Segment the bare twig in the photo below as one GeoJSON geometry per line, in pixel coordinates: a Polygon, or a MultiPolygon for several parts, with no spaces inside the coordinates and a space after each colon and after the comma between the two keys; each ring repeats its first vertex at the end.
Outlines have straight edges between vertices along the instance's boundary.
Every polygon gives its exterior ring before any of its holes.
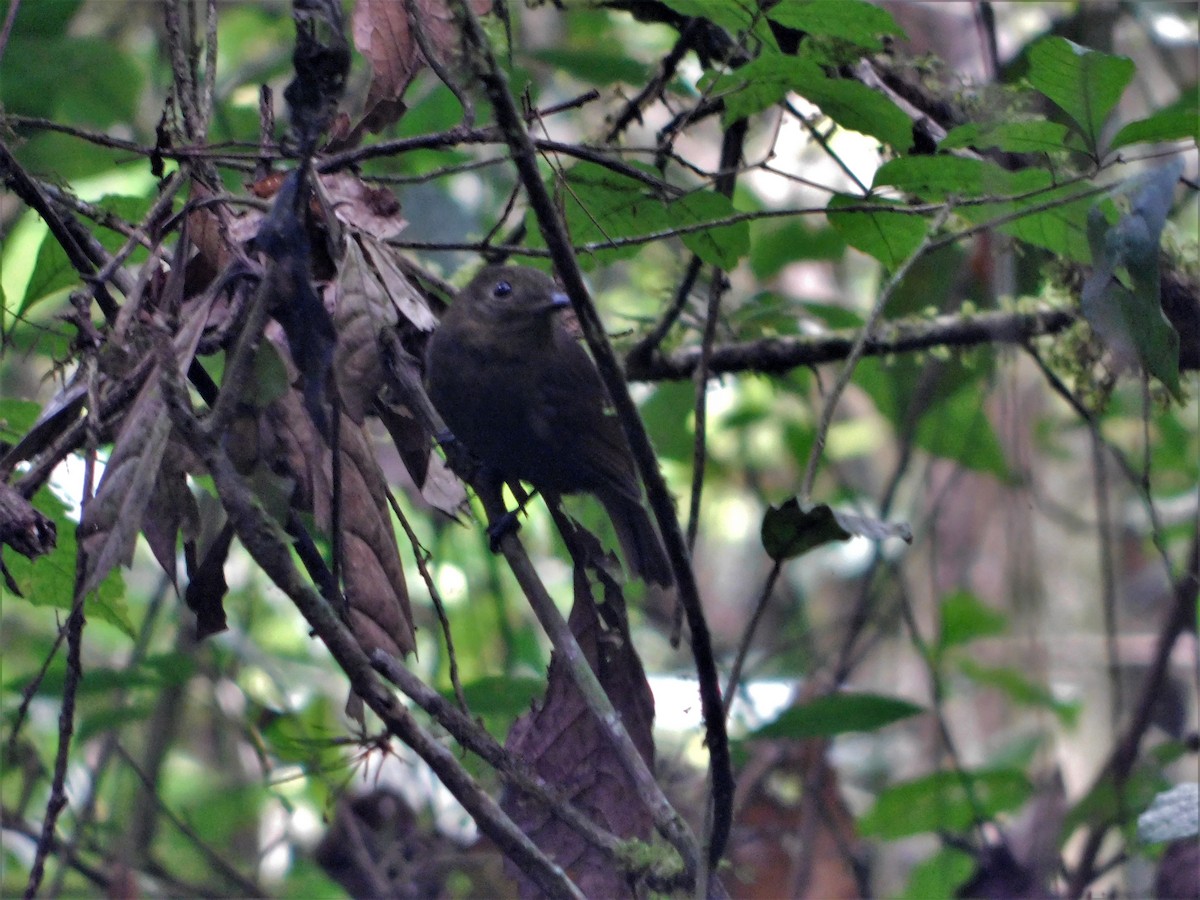
{"type": "MultiPolygon", "coordinates": [[[[565,228],[539,172],[537,151],[509,88],[507,78],[493,54],[490,43],[469,3],[459,1],[455,7],[469,52],[469,61],[485,88],[509,146],[539,224],[617,414],[625,430],[666,545],[679,594],[686,609],[700,685],[707,734],[716,816],[708,858],[715,863],[723,852],[730,828],[734,784],[718,678],[708,629],[684,540],[667,487],[659,471],[656,457],[585,284],[565,228]]],[[[590,675],[590,667],[581,666],[590,675]]]]}

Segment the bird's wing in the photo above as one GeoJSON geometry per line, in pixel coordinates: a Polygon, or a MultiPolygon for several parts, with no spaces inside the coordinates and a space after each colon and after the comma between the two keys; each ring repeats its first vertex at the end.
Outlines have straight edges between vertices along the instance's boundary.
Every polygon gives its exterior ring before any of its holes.
{"type": "Polygon", "coordinates": [[[612,410],[604,385],[591,359],[583,347],[564,331],[556,329],[553,368],[543,374],[545,426],[572,460],[561,460],[562,465],[577,466],[587,472],[588,489],[614,493],[640,503],[640,493],[631,452],[619,420],[612,410]]]}

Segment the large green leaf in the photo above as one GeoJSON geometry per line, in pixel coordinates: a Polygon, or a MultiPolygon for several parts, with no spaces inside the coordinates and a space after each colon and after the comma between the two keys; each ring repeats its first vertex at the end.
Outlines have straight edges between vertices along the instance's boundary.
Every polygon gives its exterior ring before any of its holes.
{"type": "Polygon", "coordinates": [[[891,185],[902,191],[931,201],[942,200],[949,196],[966,197],[1004,197],[1025,194],[1049,187],[1053,182],[1049,172],[1039,169],[1026,169],[1016,172],[1005,170],[991,161],[938,155],[903,157],[886,162],[875,174],[873,186],[891,185]]]}
{"type": "Polygon", "coordinates": [[[893,840],[927,832],[960,833],[968,831],[980,817],[987,819],[1018,808],[1033,794],[1033,786],[1026,774],[1018,769],[1003,768],[969,772],[941,771],[894,785],[881,793],[873,807],[859,819],[858,825],[861,836],[893,840]]]}
{"type": "Polygon", "coordinates": [[[1051,153],[1064,151],[1068,129],[1060,123],[1040,119],[1038,120],[982,124],[973,122],[958,126],[951,130],[939,144],[941,150],[965,148],[985,149],[994,148],[1013,153],[1051,153]]]}
{"type": "Polygon", "coordinates": [[[1130,123],[1123,127],[1111,141],[1110,151],[1131,143],[1185,140],[1200,142],[1200,84],[1194,84],[1186,89],[1176,101],[1147,118],[1130,123]]]}
{"type": "Polygon", "coordinates": [[[934,649],[938,656],[948,648],[968,643],[978,638],[1003,634],[1008,628],[1007,616],[983,603],[974,595],[964,591],[956,591],[943,598],[940,604],[940,620],[938,637],[934,649]]]}
{"type": "Polygon", "coordinates": [[[1059,106],[1073,121],[1093,155],[1098,155],[1101,133],[1110,113],[1132,78],[1136,67],[1130,59],[1085,48],[1062,37],[1050,36],[1038,41],[1030,48],[1028,78],[1031,84],[1059,106]]]}
{"type": "Polygon", "coordinates": [[[888,269],[895,269],[911,256],[925,237],[928,225],[924,218],[918,215],[890,211],[888,207],[902,208],[900,204],[880,199],[868,200],[863,198],[839,194],[832,197],[826,210],[830,224],[849,245],[877,259],[888,269]],[[851,210],[846,207],[877,206],[870,211],[851,210]]]}
{"type": "Polygon", "coordinates": [[[954,900],[959,896],[958,889],[970,878],[976,867],[976,861],[972,855],[962,850],[946,847],[912,868],[906,888],[899,896],[901,900],[954,900]]]}
{"type": "MultiPolygon", "coordinates": [[[[749,223],[741,222],[682,234],[681,239],[686,247],[707,263],[726,270],[733,269],[750,250],[749,223]]],[[[737,213],[728,197],[711,191],[701,191],[688,194],[668,204],[666,210],[667,218],[677,227],[687,227],[728,218],[737,213]]]]}
{"type": "Polygon", "coordinates": [[[923,707],[902,699],[869,693],[839,693],[813,699],[787,709],[774,721],[752,732],[748,739],[774,739],[778,738],[801,739],[819,737],[831,737],[842,733],[874,731],[896,722],[926,712],[923,707]]]}
{"type": "Polygon", "coordinates": [[[768,48],[777,48],[777,44],[766,19],[753,3],[748,3],[741,0],[663,0],[663,5],[684,16],[705,18],[736,36],[744,32],[748,34],[768,48]]]}
{"type": "MultiPolygon", "coordinates": [[[[581,163],[566,172],[566,185],[563,191],[566,221],[575,244],[601,244],[626,238],[669,233],[679,229],[694,228],[710,221],[726,219],[736,213],[731,202],[723,196],[710,191],[696,191],[667,203],[652,193],[646,184],[593,163],[581,163]]],[[[709,264],[732,269],[749,250],[749,226],[745,221],[706,229],[691,230],[679,236],[685,245],[709,264]]],[[[630,257],[641,251],[641,244],[603,247],[581,257],[586,264],[630,257]]]]}
{"type": "Polygon", "coordinates": [[[768,16],[779,24],[802,31],[813,36],[835,38],[872,51],[882,49],[879,35],[905,36],[904,31],[886,10],[862,0],[839,0],[835,2],[796,2],[782,2],[768,10],[768,16]]]}

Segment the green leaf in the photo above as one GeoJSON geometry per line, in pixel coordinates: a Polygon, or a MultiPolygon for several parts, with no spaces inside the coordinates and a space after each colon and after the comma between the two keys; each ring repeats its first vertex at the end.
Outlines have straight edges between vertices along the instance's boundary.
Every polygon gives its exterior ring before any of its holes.
{"type": "Polygon", "coordinates": [[[946,847],[912,868],[905,890],[899,895],[900,900],[955,900],[958,896],[958,890],[971,877],[976,867],[976,862],[972,855],[962,850],[946,847]]]}
{"type": "Polygon", "coordinates": [[[610,85],[621,82],[632,85],[642,85],[649,79],[649,71],[647,66],[624,52],[619,47],[608,49],[582,49],[566,47],[553,47],[536,51],[529,56],[550,66],[556,71],[569,73],[584,82],[599,85],[610,85]]]}
{"type": "Polygon", "coordinates": [[[976,823],[977,813],[985,819],[1019,808],[1033,793],[1033,785],[1022,770],[1006,768],[963,772],[940,771],[892,786],[881,793],[873,807],[859,819],[858,828],[861,836],[893,840],[927,832],[963,833],[976,823]],[[979,804],[978,811],[971,799],[979,804]]]}
{"type": "Polygon", "coordinates": [[[30,430],[40,416],[41,407],[37,402],[7,398],[0,400],[0,438],[9,443],[14,444],[30,430]]]}
{"type": "Polygon", "coordinates": [[[914,435],[914,443],[934,456],[953,460],[972,470],[991,474],[1005,481],[1011,474],[998,438],[984,411],[985,392],[980,384],[974,384],[953,393],[923,416],[914,435]]]}
{"type": "Polygon", "coordinates": [[[877,259],[887,268],[894,269],[906,261],[920,245],[926,235],[927,224],[923,216],[887,211],[889,206],[902,207],[896,202],[877,199],[869,201],[863,198],[839,194],[830,199],[827,209],[830,224],[849,245],[877,259]],[[872,205],[880,208],[870,211],[844,211],[845,207],[872,205]]]}
{"type": "MultiPolygon", "coordinates": [[[[544,679],[529,677],[486,676],[462,685],[464,696],[472,714],[503,717],[511,720],[528,711],[531,702],[541,695],[546,685],[544,679]]],[[[453,691],[448,689],[442,692],[447,699],[454,700],[453,691]]]]}
{"type": "Polygon", "coordinates": [[[1072,727],[1078,719],[1080,704],[1058,700],[1048,688],[1029,679],[1024,673],[1012,668],[983,666],[969,659],[962,659],[957,662],[961,672],[977,684],[998,689],[1014,701],[1025,706],[1049,710],[1057,716],[1064,726],[1072,727]]]}
{"type": "Polygon", "coordinates": [[[816,76],[805,80],[795,91],[819,107],[823,113],[842,127],[874,137],[899,152],[907,152],[912,145],[912,123],[908,116],[885,96],[859,82],[847,79],[830,79],[815,64],[816,76]]]}
{"type": "Polygon", "coordinates": [[[1004,614],[983,603],[973,594],[963,591],[956,591],[943,598],[940,604],[940,626],[935,652],[939,655],[950,647],[962,645],[979,638],[995,636],[1005,633],[1008,627],[1008,619],[1004,614]]]}
{"type": "Polygon", "coordinates": [[[1024,194],[1049,187],[1053,182],[1050,173],[1040,169],[1026,169],[1016,172],[1005,170],[991,161],[938,155],[903,157],[889,161],[879,168],[874,176],[873,188],[888,185],[930,201],[938,201],[951,196],[966,197],[1001,197],[1024,194]]]}
{"type": "MultiPolygon", "coordinates": [[[[567,187],[562,193],[566,223],[574,243],[594,244],[616,239],[667,231],[672,227],[663,202],[649,193],[646,185],[593,163],[585,162],[573,167],[566,172],[567,187]]],[[[606,248],[581,255],[581,263],[592,265],[632,257],[643,250],[641,244],[622,247],[606,248]]]]}
{"type": "MultiPolygon", "coordinates": [[[[682,234],[681,239],[685,246],[708,264],[727,270],[735,268],[742,257],[749,253],[750,247],[749,225],[746,221],[682,234]]],[[[732,217],[736,212],[729,198],[711,191],[702,191],[688,194],[668,204],[666,210],[667,219],[679,228],[732,217]]]]}
{"type": "Polygon", "coordinates": [[[761,537],[765,550],[772,559],[781,560],[797,557],[824,543],[847,540],[856,535],[877,541],[896,536],[911,543],[912,533],[905,523],[889,523],[851,513],[833,510],[823,503],[807,508],[802,507],[797,498],[792,498],[778,506],[770,506],[764,516],[761,529],[761,537]]]}
{"type": "Polygon", "coordinates": [[[845,693],[826,696],[807,701],[786,710],[774,721],[752,732],[748,739],[790,738],[797,739],[834,736],[842,733],[874,731],[896,722],[926,712],[923,707],[897,698],[867,693],[845,693]]]}
{"type": "MultiPolygon", "coordinates": [[[[20,67],[6,66],[5,78],[0,79],[0,98],[8,111],[35,116],[61,118],[77,125],[83,124],[104,127],[134,119],[144,80],[142,72],[129,55],[101,38],[76,38],[58,34],[51,36],[13,36],[6,50],[6,58],[23,60],[20,67]]],[[[51,1],[38,6],[55,6],[51,1]]]]}
{"type": "Polygon", "coordinates": [[[1131,59],[1088,49],[1061,37],[1051,36],[1037,41],[1030,49],[1028,78],[1031,84],[1056,104],[1072,119],[1094,156],[1098,155],[1099,140],[1106,120],[1134,75],[1135,66],[1131,59]]]}
{"type": "MultiPolygon", "coordinates": [[[[57,544],[52,552],[34,561],[18,555],[7,558],[7,564],[25,601],[33,606],[71,610],[73,601],[76,571],[76,522],[70,518],[66,505],[47,488],[42,488],[32,499],[33,506],[51,519],[57,528],[57,544]]],[[[88,597],[84,610],[89,617],[112,624],[132,638],[134,632],[124,594],[124,582],[116,571],[103,580],[94,594],[88,597]]]]}
{"type": "Polygon", "coordinates": [[[906,36],[904,32],[888,11],[861,0],[838,0],[838,2],[787,2],[778,4],[768,11],[768,16],[779,24],[803,31],[810,35],[834,38],[852,43],[867,50],[880,50],[883,46],[878,35],[906,36]]]}
{"type": "Polygon", "coordinates": [[[840,258],[845,249],[845,241],[831,228],[813,229],[796,219],[787,219],[782,221],[757,220],[751,224],[750,266],[757,279],[764,280],[776,274],[789,263],[801,260],[835,260],[840,258]]]}
{"type": "Polygon", "coordinates": [[[777,49],[777,44],[765,17],[759,13],[754,4],[738,0],[663,0],[663,5],[684,16],[704,18],[735,35],[748,31],[757,40],[769,48],[777,49]]]}
{"type": "Polygon", "coordinates": [[[1200,143],[1200,85],[1194,85],[1184,91],[1178,100],[1147,118],[1129,123],[1119,130],[1109,145],[1110,151],[1134,143],[1150,143],[1180,140],[1192,140],[1200,143]]]}
{"type": "Polygon", "coordinates": [[[769,507],[764,516],[761,528],[761,539],[765,550],[772,559],[778,561],[799,556],[820,545],[834,541],[847,541],[854,535],[842,528],[830,507],[823,503],[807,509],[802,508],[797,498],[793,497],[780,505],[769,507]]]}
{"type": "Polygon", "coordinates": [[[970,123],[954,127],[939,144],[939,149],[944,150],[964,148],[974,148],[980,150],[994,148],[1013,153],[1049,153],[1064,151],[1068,128],[1062,124],[1043,119],[1033,121],[992,123],[988,124],[970,123]]]}
{"type": "Polygon", "coordinates": [[[26,288],[25,295],[17,310],[17,317],[24,316],[35,304],[64,290],[80,285],[80,276],[69,260],[66,253],[56,239],[47,231],[41,244],[26,288]]]}

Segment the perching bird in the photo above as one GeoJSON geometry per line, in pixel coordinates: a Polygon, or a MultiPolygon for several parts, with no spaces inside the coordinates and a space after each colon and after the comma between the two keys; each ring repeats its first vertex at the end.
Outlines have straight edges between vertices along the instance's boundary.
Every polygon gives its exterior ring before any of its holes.
{"type": "Polygon", "coordinates": [[[554,504],[561,494],[587,492],[597,496],[611,518],[629,568],[645,580],[666,586],[674,581],[665,551],[644,507],[632,455],[620,423],[608,407],[606,390],[588,354],[569,334],[555,314],[570,306],[567,298],[547,275],[529,268],[490,266],[480,271],[443,316],[427,350],[427,393],[456,439],[477,457],[495,481],[527,481],[554,504]]]}

